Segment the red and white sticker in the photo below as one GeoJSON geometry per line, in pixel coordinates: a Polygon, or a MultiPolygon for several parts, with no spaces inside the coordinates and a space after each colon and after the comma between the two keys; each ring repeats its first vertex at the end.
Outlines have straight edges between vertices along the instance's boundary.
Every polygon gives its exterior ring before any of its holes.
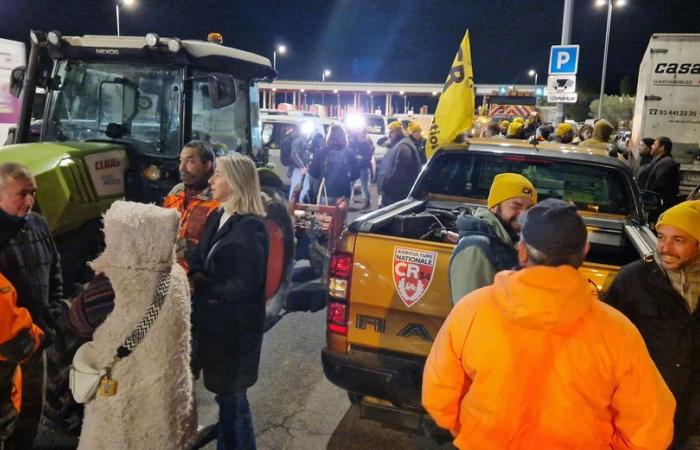
{"type": "Polygon", "coordinates": [[[400,247],[394,247],[393,263],[392,267],[394,284],[399,296],[407,307],[411,307],[419,301],[427,291],[432,281],[434,269],[437,257],[437,252],[432,252],[400,247]]]}

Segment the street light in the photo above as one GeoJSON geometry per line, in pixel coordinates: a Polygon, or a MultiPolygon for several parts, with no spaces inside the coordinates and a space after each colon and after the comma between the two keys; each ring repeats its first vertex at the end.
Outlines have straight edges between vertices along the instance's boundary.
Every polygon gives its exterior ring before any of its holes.
{"type": "MultiPolygon", "coordinates": [[[[596,6],[604,6],[607,4],[608,8],[607,13],[607,22],[605,40],[603,64],[602,71],[598,113],[597,118],[601,119],[602,105],[605,85],[607,61],[611,24],[613,0],[596,0],[596,6]]],[[[627,2],[624,0],[615,0],[615,6],[620,7],[624,6],[627,2]]]]}
{"type": "Polygon", "coordinates": [[[325,82],[326,77],[330,77],[332,73],[331,70],[325,68],[322,74],[322,82],[325,82]]]}
{"type": "Polygon", "coordinates": [[[534,69],[530,69],[528,73],[530,77],[534,77],[535,92],[535,96],[536,96],[537,86],[538,74],[534,69]]]}
{"type": "Polygon", "coordinates": [[[116,0],[115,2],[116,18],[117,32],[117,36],[120,36],[120,6],[124,6],[127,7],[131,6],[134,2],[134,0],[116,0]]]}
{"type": "Polygon", "coordinates": [[[287,49],[286,45],[280,44],[282,45],[277,45],[274,51],[273,52],[273,69],[276,70],[276,64],[277,54],[283,55],[286,54],[287,49]]]}

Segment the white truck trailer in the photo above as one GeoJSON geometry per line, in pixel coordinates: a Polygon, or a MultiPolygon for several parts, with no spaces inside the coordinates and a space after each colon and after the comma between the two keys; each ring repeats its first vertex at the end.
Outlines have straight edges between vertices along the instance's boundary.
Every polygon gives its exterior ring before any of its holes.
{"type": "Polygon", "coordinates": [[[668,136],[673,142],[673,156],[681,165],[681,193],[687,194],[700,183],[700,34],[653,34],[640,66],[632,130],[632,142],[636,153],[636,144],[644,137],[668,136]]]}
{"type": "Polygon", "coordinates": [[[0,146],[4,143],[7,135],[9,128],[15,126],[19,117],[20,107],[20,100],[10,94],[10,76],[11,72],[15,67],[25,65],[26,58],[25,47],[24,43],[0,38],[0,146]]]}

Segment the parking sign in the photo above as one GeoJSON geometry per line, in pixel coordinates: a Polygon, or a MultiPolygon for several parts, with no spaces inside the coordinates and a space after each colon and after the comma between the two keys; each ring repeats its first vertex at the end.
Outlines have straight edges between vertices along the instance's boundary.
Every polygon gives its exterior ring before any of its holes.
{"type": "Polygon", "coordinates": [[[577,72],[579,49],[579,45],[555,45],[551,47],[549,66],[549,74],[561,75],[566,74],[576,74],[577,72]]]}

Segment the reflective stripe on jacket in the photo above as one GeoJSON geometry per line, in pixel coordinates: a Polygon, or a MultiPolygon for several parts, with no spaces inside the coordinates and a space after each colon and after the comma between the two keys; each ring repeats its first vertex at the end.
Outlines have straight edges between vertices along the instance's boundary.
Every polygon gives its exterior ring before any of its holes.
{"type": "Polygon", "coordinates": [[[675,402],[649,355],[639,332],[621,313],[591,296],[587,279],[570,266],[551,267],[536,266],[517,271],[505,271],[497,274],[493,284],[469,294],[455,305],[439,332],[425,365],[422,396],[424,406],[439,426],[453,432],[456,447],[464,449],[626,449],[631,448],[666,449],[672,440],[675,402]]]}
{"type": "Polygon", "coordinates": [[[219,207],[220,203],[212,198],[210,187],[206,188],[198,194],[186,199],[186,190],[184,184],[180,183],[174,187],[164,200],[162,207],[176,209],[180,215],[180,224],[176,246],[176,250],[177,262],[187,271],[189,272],[188,261],[199,242],[203,231],[206,220],[210,213],[219,207]]]}

